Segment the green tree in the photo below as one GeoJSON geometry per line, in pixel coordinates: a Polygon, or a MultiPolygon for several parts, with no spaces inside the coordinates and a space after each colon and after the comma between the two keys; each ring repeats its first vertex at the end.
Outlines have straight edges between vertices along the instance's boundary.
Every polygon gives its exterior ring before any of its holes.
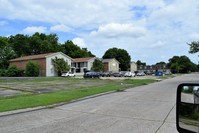
{"type": "Polygon", "coordinates": [[[189,44],[188,42],[188,44],[190,47],[189,53],[193,53],[191,54],[199,52],[199,40],[198,42],[194,41],[189,44]]]}
{"type": "Polygon", "coordinates": [[[107,59],[114,58],[120,62],[120,66],[121,70],[125,71],[128,70],[128,69],[130,66],[131,57],[130,56],[126,50],[117,48],[112,48],[108,49],[105,53],[102,58],[105,59],[107,59]]]}
{"type": "Polygon", "coordinates": [[[10,46],[8,42],[8,38],[4,37],[0,37],[0,69],[7,69],[9,65],[9,60],[14,58],[16,57],[16,53],[15,52],[10,46]]]}
{"type": "Polygon", "coordinates": [[[9,38],[0,36],[0,48],[2,48],[9,45],[8,40],[8,39],[9,38]]]}
{"type": "Polygon", "coordinates": [[[95,59],[94,63],[93,61],[93,65],[91,69],[92,70],[97,72],[101,72],[104,71],[104,65],[102,61],[98,59],[95,59]]]}
{"type": "Polygon", "coordinates": [[[29,44],[30,42],[31,55],[40,54],[48,53],[53,52],[57,52],[61,50],[61,48],[59,44],[58,43],[58,38],[56,34],[53,34],[47,35],[43,33],[39,33],[37,32],[31,36],[30,39],[29,44]]]}
{"type": "Polygon", "coordinates": [[[160,65],[166,65],[166,63],[162,61],[163,62],[159,62],[155,64],[158,65],[162,66],[160,65]]]}
{"type": "Polygon", "coordinates": [[[139,60],[135,63],[139,66],[146,66],[146,63],[144,62],[142,62],[139,60]]]}
{"type": "Polygon", "coordinates": [[[62,58],[57,58],[57,56],[54,60],[53,58],[52,61],[56,71],[57,71],[59,77],[60,76],[61,76],[62,73],[70,70],[70,67],[66,61],[62,58]]]}
{"type": "Polygon", "coordinates": [[[193,71],[191,72],[197,71],[197,65],[192,62],[191,61],[187,56],[175,56],[170,59],[169,60],[168,67],[169,65],[169,67],[172,71],[172,72],[176,73],[174,72],[181,73],[187,73],[191,71],[193,71]]]}
{"type": "Polygon", "coordinates": [[[73,58],[77,58],[90,57],[94,57],[94,55],[89,51],[85,48],[81,48],[73,43],[72,41],[68,40],[68,41],[61,45],[61,51],[67,55],[73,58]]]}
{"type": "Polygon", "coordinates": [[[10,45],[15,52],[18,58],[19,57],[29,55],[30,55],[31,51],[30,45],[29,42],[29,36],[21,34],[18,34],[14,36],[11,35],[8,39],[10,40],[8,41],[10,45]]]}
{"type": "Polygon", "coordinates": [[[43,33],[39,33],[37,32],[31,36],[20,34],[18,34],[14,36],[10,36],[9,39],[9,43],[10,45],[16,53],[18,58],[19,57],[29,55],[42,54],[46,53],[57,52],[61,50],[61,47],[58,42],[58,36],[55,34],[51,34],[47,35],[43,33]]]}
{"type": "Polygon", "coordinates": [[[26,71],[25,69],[26,76],[31,77],[35,77],[39,76],[40,67],[38,63],[37,62],[29,61],[26,66],[26,71]]]}

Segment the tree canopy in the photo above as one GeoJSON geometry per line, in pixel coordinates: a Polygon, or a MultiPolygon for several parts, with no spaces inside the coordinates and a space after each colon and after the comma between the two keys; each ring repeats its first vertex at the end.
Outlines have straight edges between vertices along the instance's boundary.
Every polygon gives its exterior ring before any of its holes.
{"type": "Polygon", "coordinates": [[[193,53],[192,54],[199,52],[199,41],[195,42],[197,41],[194,41],[189,44],[188,42],[188,44],[190,47],[189,53],[193,53]]]}
{"type": "Polygon", "coordinates": [[[102,58],[105,59],[107,59],[114,58],[120,62],[120,66],[121,70],[125,71],[128,70],[131,60],[131,58],[129,54],[126,50],[117,48],[111,48],[109,49],[105,52],[105,53],[102,58]]]}
{"type": "Polygon", "coordinates": [[[54,60],[53,58],[52,61],[56,71],[57,71],[59,77],[63,72],[66,72],[70,70],[70,67],[66,61],[62,58],[57,58],[57,56],[54,60]]]}
{"type": "Polygon", "coordinates": [[[139,66],[146,66],[146,63],[144,62],[142,62],[139,60],[135,63],[139,66]]]}
{"type": "Polygon", "coordinates": [[[166,65],[166,63],[162,61],[163,62],[159,62],[155,64],[158,66],[159,65],[166,65]]]}
{"type": "Polygon", "coordinates": [[[8,42],[8,38],[4,37],[0,37],[0,69],[7,69],[9,65],[9,60],[14,58],[16,57],[16,53],[15,52],[9,44],[8,42]]]}
{"type": "Polygon", "coordinates": [[[105,71],[104,70],[104,65],[102,61],[98,59],[94,59],[96,60],[93,62],[93,65],[91,69],[94,71],[99,72],[105,71]]]}
{"type": "Polygon", "coordinates": [[[168,64],[169,68],[173,71],[171,72],[178,73],[185,73],[197,71],[197,65],[192,62],[191,61],[187,56],[173,56],[170,60],[169,58],[169,62],[168,64]]]}
{"type": "Polygon", "coordinates": [[[58,37],[56,34],[52,34],[46,35],[48,34],[40,33],[37,32],[31,36],[27,35],[20,34],[12,35],[8,37],[1,37],[0,35],[0,69],[7,69],[9,65],[9,60],[14,58],[31,55],[42,54],[49,53],[60,52],[60,51],[69,56],[73,58],[92,57],[96,56],[94,55],[89,51],[88,52],[87,48],[81,48],[69,40],[67,41],[63,44],[58,43],[58,37]]]}
{"type": "Polygon", "coordinates": [[[87,48],[81,48],[73,43],[73,42],[69,40],[66,42],[62,45],[61,44],[61,48],[62,52],[69,56],[73,58],[78,58],[89,57],[93,57],[96,55],[93,55],[89,50],[88,52],[87,48]]]}

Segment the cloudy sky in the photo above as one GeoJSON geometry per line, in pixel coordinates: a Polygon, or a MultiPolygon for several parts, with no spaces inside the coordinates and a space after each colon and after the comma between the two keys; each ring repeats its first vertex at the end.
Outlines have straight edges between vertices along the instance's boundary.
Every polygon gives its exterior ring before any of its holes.
{"type": "Polygon", "coordinates": [[[24,34],[31,35],[36,32],[45,33],[45,34],[56,33],[59,38],[59,42],[63,43],[68,40],[72,40],[73,42],[81,47],[85,47],[98,57],[102,57],[107,49],[115,47],[127,50],[131,57],[132,61],[140,60],[150,65],[162,61],[168,62],[168,59],[175,55],[180,56],[185,55],[189,57],[194,63],[198,62],[199,58],[196,54],[192,55],[188,53],[189,47],[187,44],[193,41],[199,41],[199,0],[0,0],[0,36],[7,36],[19,34],[24,34]]]}

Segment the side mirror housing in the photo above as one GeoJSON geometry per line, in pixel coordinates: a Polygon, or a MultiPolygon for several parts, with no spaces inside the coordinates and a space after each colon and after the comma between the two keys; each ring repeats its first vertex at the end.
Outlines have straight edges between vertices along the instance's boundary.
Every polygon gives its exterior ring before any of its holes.
{"type": "Polygon", "coordinates": [[[199,82],[198,84],[192,83],[182,83],[184,84],[180,84],[177,89],[177,94],[176,111],[176,125],[178,132],[183,133],[199,133],[199,82]]]}

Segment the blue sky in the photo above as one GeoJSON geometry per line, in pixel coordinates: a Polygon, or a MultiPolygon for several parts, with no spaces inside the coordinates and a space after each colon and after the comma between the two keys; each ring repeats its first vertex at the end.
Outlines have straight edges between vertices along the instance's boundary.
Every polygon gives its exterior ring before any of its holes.
{"type": "Polygon", "coordinates": [[[189,46],[186,44],[195,41],[199,41],[199,22],[198,18],[199,14],[199,0],[133,0],[98,0],[94,1],[90,0],[64,0],[60,1],[48,0],[0,0],[1,3],[0,8],[0,36],[8,36],[18,34],[24,34],[31,35],[36,32],[44,33],[48,34],[55,33],[58,35],[60,43],[70,40],[81,47],[86,47],[94,54],[101,58],[107,49],[115,47],[126,49],[131,56],[132,61],[140,60],[149,64],[154,64],[161,61],[169,62],[168,59],[176,55],[179,56],[186,55],[195,63],[197,63],[199,59],[197,54],[188,54],[189,46]]]}

